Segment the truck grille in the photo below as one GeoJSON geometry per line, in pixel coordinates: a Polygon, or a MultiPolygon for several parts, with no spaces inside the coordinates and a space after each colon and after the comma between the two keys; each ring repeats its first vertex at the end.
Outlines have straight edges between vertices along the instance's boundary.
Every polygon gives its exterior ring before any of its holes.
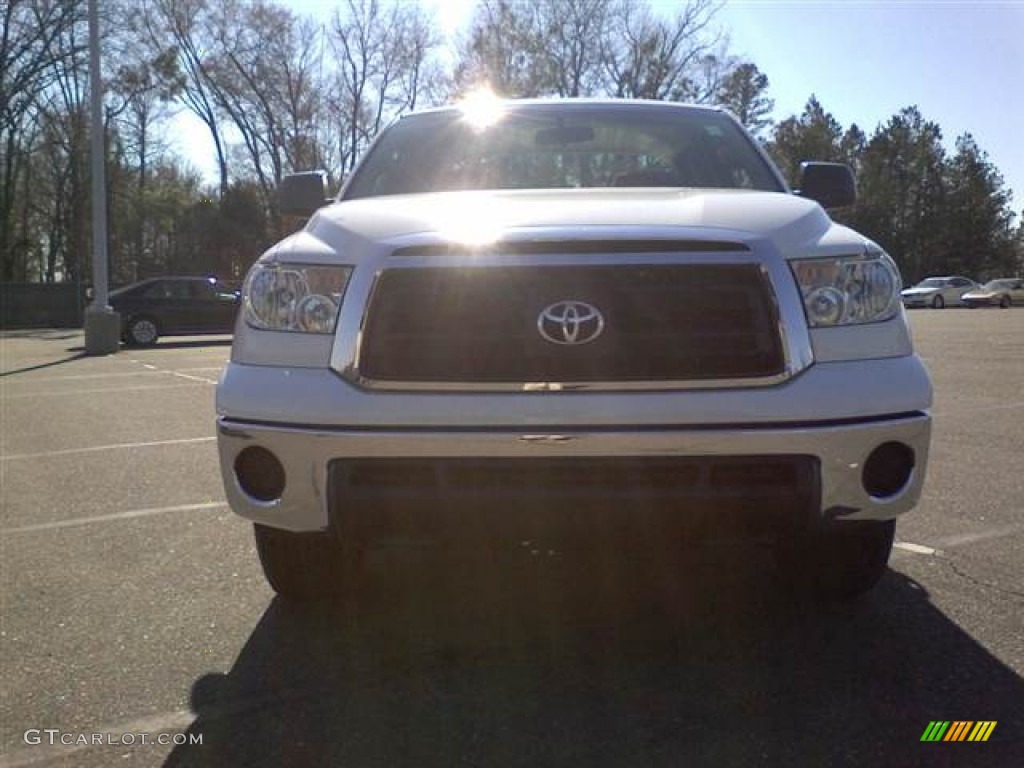
{"type": "Polygon", "coordinates": [[[369,302],[359,358],[359,375],[367,381],[423,383],[658,382],[767,378],[784,373],[785,363],[777,311],[769,283],[759,266],[751,264],[703,265],[658,265],[400,268],[381,273],[369,302]],[[605,323],[599,336],[586,344],[554,343],[543,336],[537,324],[542,312],[563,302],[579,302],[599,310],[605,323]]]}

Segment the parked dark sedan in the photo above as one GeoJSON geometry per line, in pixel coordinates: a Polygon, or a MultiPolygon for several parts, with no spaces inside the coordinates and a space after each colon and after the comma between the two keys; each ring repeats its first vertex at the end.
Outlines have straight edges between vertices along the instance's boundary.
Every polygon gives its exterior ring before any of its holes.
{"type": "Polygon", "coordinates": [[[214,278],[198,277],[162,277],[145,280],[111,292],[109,301],[112,308],[121,315],[122,339],[127,344],[135,346],[153,345],[162,335],[182,335],[232,332],[240,301],[239,292],[214,278]]]}

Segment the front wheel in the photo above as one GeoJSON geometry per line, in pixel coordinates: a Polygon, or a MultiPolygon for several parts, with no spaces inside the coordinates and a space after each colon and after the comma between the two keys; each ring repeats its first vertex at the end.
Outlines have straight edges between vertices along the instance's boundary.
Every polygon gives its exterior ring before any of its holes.
{"type": "Polygon", "coordinates": [[[781,542],[776,550],[776,561],[787,582],[798,591],[826,600],[835,601],[846,601],[854,599],[872,588],[885,572],[894,540],[895,520],[879,522],[873,521],[857,521],[837,522],[826,527],[799,535],[781,542]]]}
{"type": "Polygon", "coordinates": [[[254,523],[254,533],[258,554],[268,583],[283,599],[295,602],[304,602],[342,595],[345,589],[353,587],[352,580],[359,564],[358,554],[344,545],[331,533],[294,533],[254,523]]]}
{"type": "Polygon", "coordinates": [[[1004,295],[1000,299],[999,306],[1003,309],[1008,309],[1011,305],[1011,300],[1009,296],[1004,295]]]}
{"type": "Polygon", "coordinates": [[[944,299],[940,294],[934,297],[932,304],[933,309],[943,309],[945,305],[944,299]]]}
{"type": "Polygon", "coordinates": [[[156,322],[151,318],[143,316],[130,318],[125,330],[125,341],[132,346],[150,346],[156,343],[159,333],[156,322]]]}

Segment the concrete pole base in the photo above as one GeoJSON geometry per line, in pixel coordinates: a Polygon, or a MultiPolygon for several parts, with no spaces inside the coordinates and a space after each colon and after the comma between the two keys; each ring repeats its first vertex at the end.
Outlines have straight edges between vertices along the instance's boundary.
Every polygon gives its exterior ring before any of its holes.
{"type": "Polygon", "coordinates": [[[103,355],[115,353],[119,350],[121,330],[120,323],[120,315],[109,308],[96,308],[91,306],[86,309],[84,316],[85,350],[87,355],[103,355]]]}

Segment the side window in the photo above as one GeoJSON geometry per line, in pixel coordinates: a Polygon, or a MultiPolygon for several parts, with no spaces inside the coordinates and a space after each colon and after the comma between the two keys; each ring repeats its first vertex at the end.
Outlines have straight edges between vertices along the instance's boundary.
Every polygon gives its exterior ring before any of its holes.
{"type": "Polygon", "coordinates": [[[161,280],[153,283],[146,287],[142,294],[143,297],[149,299],[162,299],[169,298],[170,296],[167,282],[161,280]]]}
{"type": "Polygon", "coordinates": [[[204,300],[212,300],[216,298],[216,291],[213,285],[207,281],[203,280],[190,281],[190,286],[193,298],[204,300]]]}
{"type": "Polygon", "coordinates": [[[955,278],[953,282],[955,286],[965,286],[970,284],[970,281],[965,278],[955,278]]]}
{"type": "Polygon", "coordinates": [[[189,299],[193,296],[190,281],[182,281],[165,281],[167,288],[166,297],[172,299],[189,299]]]}

